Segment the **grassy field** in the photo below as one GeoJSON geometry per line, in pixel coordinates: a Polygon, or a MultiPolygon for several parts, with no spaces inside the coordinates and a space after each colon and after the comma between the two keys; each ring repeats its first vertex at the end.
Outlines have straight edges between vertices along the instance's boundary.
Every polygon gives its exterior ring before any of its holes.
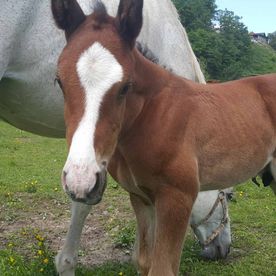
{"type": "Polygon", "coordinates": [[[265,74],[269,73],[276,72],[276,51],[269,46],[265,45],[253,44],[252,42],[251,49],[252,53],[252,57],[253,58],[248,61],[247,68],[244,69],[243,76],[249,76],[254,75],[265,74]]]}
{"type": "MultiPolygon", "coordinates": [[[[65,141],[39,137],[16,129],[0,121],[0,275],[18,276],[25,275],[56,275],[52,259],[62,244],[65,235],[70,213],[69,208],[70,204],[60,187],[60,173],[66,157],[66,148],[65,141]]],[[[198,244],[191,233],[188,235],[183,252],[180,275],[276,275],[276,212],[275,198],[270,189],[258,187],[249,183],[237,186],[235,200],[230,205],[230,214],[232,221],[232,231],[233,245],[231,254],[227,260],[215,262],[207,262],[200,259],[198,255],[200,249],[198,244]]],[[[84,230],[83,240],[79,253],[80,261],[76,275],[137,275],[132,264],[128,261],[134,236],[135,223],[127,195],[114,181],[110,180],[105,196],[102,202],[92,210],[84,230]]]]}

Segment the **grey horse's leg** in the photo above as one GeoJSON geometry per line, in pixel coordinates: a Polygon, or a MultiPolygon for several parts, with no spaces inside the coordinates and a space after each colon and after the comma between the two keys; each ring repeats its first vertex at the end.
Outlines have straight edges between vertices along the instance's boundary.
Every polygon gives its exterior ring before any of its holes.
{"type": "Polygon", "coordinates": [[[61,250],[58,254],[55,259],[56,269],[60,276],[75,276],[75,268],[77,264],[77,259],[78,251],[80,240],[81,235],[85,220],[91,209],[91,205],[87,205],[82,203],[72,202],[72,212],[69,230],[68,230],[65,242],[61,250]]]}
{"type": "MultiPolygon", "coordinates": [[[[3,78],[6,71],[7,65],[8,65],[8,61],[3,59],[3,61],[1,58],[0,56],[0,82],[2,78],[3,78]]],[[[0,55],[2,54],[0,50],[0,55]]]]}

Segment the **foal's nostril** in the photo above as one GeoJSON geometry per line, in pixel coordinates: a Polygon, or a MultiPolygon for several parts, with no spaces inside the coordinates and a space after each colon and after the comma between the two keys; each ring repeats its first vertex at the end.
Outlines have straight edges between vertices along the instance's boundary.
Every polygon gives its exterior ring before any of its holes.
{"type": "Polygon", "coordinates": [[[68,190],[68,187],[66,183],[66,179],[67,173],[68,172],[64,171],[62,173],[62,182],[65,189],[68,190]]]}
{"type": "Polygon", "coordinates": [[[96,182],[94,186],[90,191],[89,194],[93,194],[93,193],[98,191],[100,184],[100,173],[98,173],[100,172],[96,173],[96,182]]]}
{"type": "Polygon", "coordinates": [[[67,174],[67,172],[63,170],[62,175],[62,176],[65,181],[67,174]]]}

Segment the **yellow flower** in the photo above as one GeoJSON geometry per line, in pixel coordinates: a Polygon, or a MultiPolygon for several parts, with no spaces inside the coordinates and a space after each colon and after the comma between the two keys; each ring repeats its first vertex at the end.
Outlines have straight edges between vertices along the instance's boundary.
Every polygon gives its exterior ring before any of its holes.
{"type": "Polygon", "coordinates": [[[15,263],[15,259],[11,256],[9,258],[10,263],[13,264],[15,263]]]}
{"type": "Polygon", "coordinates": [[[46,257],[43,261],[44,264],[48,264],[49,262],[49,261],[46,257]]]}
{"type": "Polygon", "coordinates": [[[42,250],[38,250],[38,255],[41,255],[39,256],[43,255],[43,251],[42,250]]]}
{"type": "Polygon", "coordinates": [[[14,244],[10,243],[9,242],[8,247],[12,247],[13,245],[14,244]]]}
{"type": "Polygon", "coordinates": [[[41,247],[43,246],[43,242],[39,241],[41,242],[38,242],[38,246],[41,247]]]}
{"type": "Polygon", "coordinates": [[[118,275],[121,276],[123,275],[123,272],[119,272],[118,275]]]}
{"type": "Polygon", "coordinates": [[[54,191],[58,191],[58,188],[54,188],[54,191]]]}
{"type": "Polygon", "coordinates": [[[43,242],[44,240],[43,236],[42,238],[38,233],[36,236],[36,238],[37,240],[43,242]]]}
{"type": "Polygon", "coordinates": [[[43,272],[44,270],[44,268],[42,268],[38,271],[43,272]]]}

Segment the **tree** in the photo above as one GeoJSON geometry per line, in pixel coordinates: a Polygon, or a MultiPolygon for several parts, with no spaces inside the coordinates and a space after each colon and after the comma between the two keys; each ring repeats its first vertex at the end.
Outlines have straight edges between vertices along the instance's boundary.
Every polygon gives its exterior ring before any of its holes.
{"type": "Polygon", "coordinates": [[[235,15],[233,11],[223,10],[218,11],[216,19],[217,19],[219,27],[219,34],[221,38],[222,42],[222,47],[220,50],[223,55],[221,69],[218,78],[223,80],[230,79],[235,79],[240,77],[245,66],[247,62],[250,57],[251,51],[251,43],[247,28],[241,21],[240,17],[235,15]]]}
{"type": "Polygon", "coordinates": [[[235,79],[241,77],[247,65],[247,62],[251,54],[251,43],[247,28],[241,21],[240,17],[235,15],[232,11],[224,10],[216,10],[215,0],[173,0],[178,10],[182,24],[185,26],[194,51],[201,64],[207,72],[206,76],[207,78],[224,80],[235,79]],[[215,24],[219,28],[214,28],[215,24]]]}
{"type": "Polygon", "coordinates": [[[185,27],[188,32],[193,30],[202,29],[212,29],[212,20],[215,15],[217,7],[214,0],[173,0],[174,3],[177,9],[182,23],[185,27]]]}
{"type": "Polygon", "coordinates": [[[222,46],[223,47],[221,38],[219,34],[213,31],[209,31],[204,29],[197,29],[189,33],[189,38],[193,47],[194,52],[199,59],[201,65],[204,69],[206,78],[210,78],[215,79],[219,76],[221,69],[223,57],[221,50],[222,46]]]}

